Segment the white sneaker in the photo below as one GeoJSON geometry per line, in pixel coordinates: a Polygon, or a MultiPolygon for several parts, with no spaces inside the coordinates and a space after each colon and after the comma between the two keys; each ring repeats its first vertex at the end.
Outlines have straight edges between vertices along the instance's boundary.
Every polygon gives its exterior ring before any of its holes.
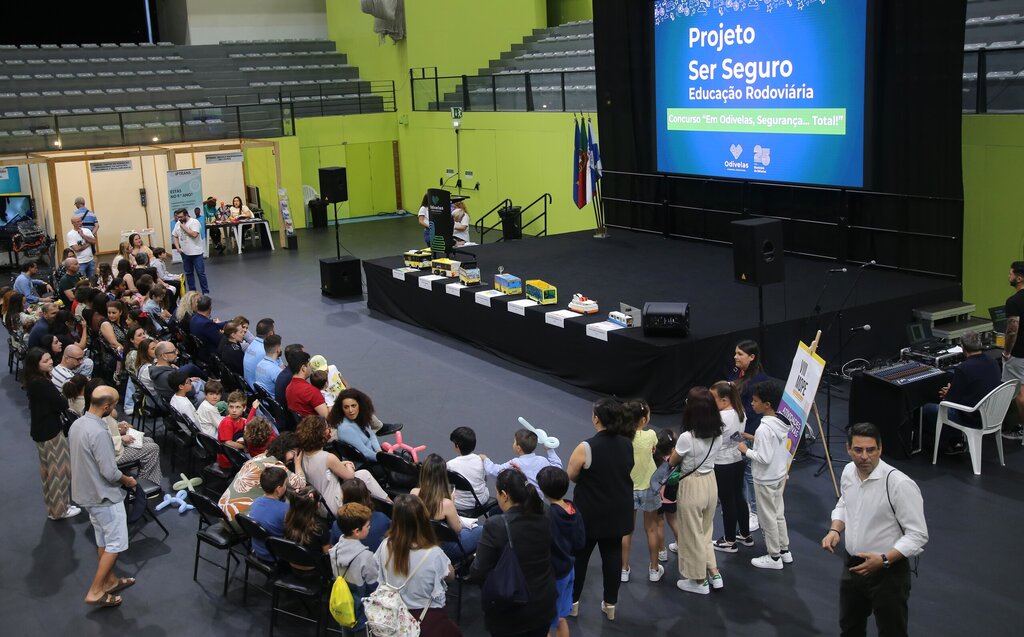
{"type": "Polygon", "coordinates": [[[764,555],[759,557],[751,559],[751,564],[758,568],[776,570],[783,570],[783,561],[779,558],[773,558],[769,555],[764,555]]]}
{"type": "Polygon", "coordinates": [[[659,564],[656,569],[649,569],[649,581],[654,582],[658,582],[664,575],[665,571],[664,567],[659,564]]]}
{"type": "Polygon", "coordinates": [[[65,512],[62,516],[56,517],[50,517],[51,520],[55,520],[68,519],[74,517],[78,515],[82,512],[81,508],[75,505],[69,505],[65,512]]]}
{"type": "Polygon", "coordinates": [[[569,615],[573,617],[574,617],[578,616],[579,602],[577,601],[572,603],[571,609],[569,615]]]}
{"type": "Polygon", "coordinates": [[[658,552],[658,560],[661,562],[667,562],[668,560],[668,551],[665,549],[663,549],[658,552]]]}
{"type": "Polygon", "coordinates": [[[710,593],[710,588],[706,579],[702,583],[698,584],[688,579],[678,579],[676,585],[681,591],[702,595],[706,595],[710,593]]]}
{"type": "Polygon", "coordinates": [[[630,576],[630,569],[621,570],[620,577],[621,582],[625,583],[629,582],[630,576]]]}
{"type": "Polygon", "coordinates": [[[790,550],[780,551],[780,555],[781,561],[785,564],[789,564],[793,563],[794,559],[790,550]]]}
{"type": "Polygon", "coordinates": [[[606,615],[609,621],[614,621],[615,617],[615,612],[616,606],[607,604],[603,600],[601,603],[601,608],[602,612],[606,615]]]}
{"type": "Polygon", "coordinates": [[[756,513],[750,513],[748,522],[749,526],[748,528],[751,533],[760,529],[759,525],[758,518],[756,513]]]}
{"type": "Polygon", "coordinates": [[[709,578],[711,587],[716,590],[720,590],[724,588],[724,579],[720,573],[709,576],[709,578]]]}
{"type": "Polygon", "coordinates": [[[674,553],[678,553],[678,548],[677,543],[673,542],[668,545],[668,550],[669,550],[674,553]]]}

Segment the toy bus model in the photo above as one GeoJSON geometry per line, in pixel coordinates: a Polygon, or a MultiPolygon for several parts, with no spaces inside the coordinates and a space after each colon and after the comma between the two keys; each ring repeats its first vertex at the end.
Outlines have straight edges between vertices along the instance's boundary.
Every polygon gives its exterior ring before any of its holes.
{"type": "Polygon", "coordinates": [[[432,273],[438,275],[446,277],[452,277],[457,276],[461,263],[447,258],[441,258],[439,259],[434,259],[431,263],[431,269],[432,273]]]}
{"type": "Polygon", "coordinates": [[[624,327],[633,327],[633,316],[617,311],[610,311],[608,317],[609,321],[624,327]]]}
{"type": "Polygon", "coordinates": [[[427,269],[431,267],[432,253],[428,249],[417,249],[405,252],[403,256],[405,266],[420,269],[427,269]]]}
{"type": "Polygon", "coordinates": [[[494,278],[494,288],[506,295],[517,295],[523,293],[522,282],[520,278],[510,274],[496,274],[494,278]]]}
{"type": "Polygon", "coordinates": [[[480,270],[475,261],[463,261],[458,269],[458,274],[460,281],[463,285],[478,285],[481,281],[481,277],[480,270]]]}
{"type": "Polygon", "coordinates": [[[527,280],[525,285],[527,298],[531,299],[539,304],[544,305],[557,304],[557,288],[554,286],[542,280],[527,280]]]}

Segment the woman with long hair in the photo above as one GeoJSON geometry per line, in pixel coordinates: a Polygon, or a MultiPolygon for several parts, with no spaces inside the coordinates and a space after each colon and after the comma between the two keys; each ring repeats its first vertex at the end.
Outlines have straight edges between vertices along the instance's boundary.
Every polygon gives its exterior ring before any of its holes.
{"type": "Polygon", "coordinates": [[[730,553],[738,552],[738,545],[753,546],[754,542],[749,529],[749,514],[747,504],[743,491],[744,483],[743,476],[745,464],[742,456],[737,449],[738,435],[743,433],[745,414],[740,393],[735,383],[728,381],[719,381],[709,388],[720,414],[724,426],[721,435],[722,444],[715,458],[714,472],[722,508],[724,536],[713,543],[715,550],[730,553]]]}
{"type": "Polygon", "coordinates": [[[460,537],[458,542],[447,541],[442,543],[442,548],[451,559],[459,559],[474,552],[484,530],[480,525],[470,529],[464,525],[451,498],[452,490],[447,475],[447,466],[443,458],[436,454],[430,454],[421,464],[419,486],[411,490],[411,494],[419,497],[424,502],[431,520],[444,522],[460,537]]]}
{"type": "Polygon", "coordinates": [[[425,637],[449,637],[461,635],[459,628],[452,622],[445,611],[447,580],[454,576],[451,561],[439,546],[425,506],[418,497],[411,495],[400,495],[395,499],[392,514],[392,524],[387,537],[375,553],[381,583],[400,588],[400,596],[412,615],[420,621],[420,636],[425,637]]]}
{"type": "Polygon", "coordinates": [[[471,568],[470,579],[482,583],[496,567],[505,547],[511,543],[524,578],[529,601],[511,609],[495,609],[485,602],[483,610],[486,629],[493,635],[505,635],[538,636],[547,635],[556,614],[557,594],[551,560],[551,525],[545,511],[545,506],[534,488],[527,481],[523,473],[514,469],[506,469],[497,476],[495,485],[496,497],[504,515],[491,517],[487,521],[471,568]]]}
{"type": "MultiPolygon", "coordinates": [[[[342,483],[342,500],[344,504],[356,503],[364,505],[371,510],[370,527],[368,535],[360,541],[372,551],[376,551],[386,535],[391,523],[389,517],[380,511],[375,509],[373,500],[364,482],[358,479],[346,480],[342,483]]],[[[332,528],[332,542],[337,542],[342,534],[336,522],[332,528]]]]}
{"type": "Polygon", "coordinates": [[[300,454],[296,461],[300,465],[307,480],[323,497],[329,510],[333,512],[340,508],[342,501],[340,481],[356,478],[362,480],[373,495],[383,500],[389,500],[388,496],[369,472],[365,470],[356,470],[353,462],[341,460],[335,455],[324,450],[324,446],[330,439],[330,430],[326,423],[319,416],[308,416],[300,421],[295,431],[300,454]]]}
{"type": "Polygon", "coordinates": [[[113,270],[111,264],[105,263],[100,263],[98,266],[95,284],[97,288],[102,291],[107,292],[114,279],[113,270]]]}
{"type": "MultiPolygon", "coordinates": [[[[295,542],[315,552],[327,553],[331,546],[330,541],[329,530],[318,514],[318,503],[315,492],[308,487],[288,494],[288,509],[284,523],[284,535],[285,539],[295,542]]],[[[312,567],[291,563],[292,570],[298,573],[309,573],[316,570],[312,567]]]]}
{"type": "Polygon", "coordinates": [[[349,388],[339,392],[327,418],[328,424],[337,428],[337,438],[358,450],[366,462],[376,463],[376,455],[382,448],[372,428],[375,409],[372,401],[368,395],[356,388],[349,388]]]}
{"type": "Polygon", "coordinates": [[[61,416],[68,403],[53,383],[50,376],[54,363],[50,353],[40,348],[31,348],[26,355],[24,363],[24,379],[28,397],[30,416],[30,434],[37,447],[43,488],[43,495],[48,517],[52,520],[69,518],[79,514],[81,510],[70,503],[70,480],[71,470],[69,446],[62,427],[61,416]]]}
{"type": "Polygon", "coordinates": [[[575,575],[572,616],[577,614],[579,601],[585,583],[589,559],[595,547],[599,549],[602,564],[603,594],[601,609],[609,620],[614,620],[621,574],[622,559],[621,548],[623,536],[633,531],[633,489],[630,475],[633,467],[632,440],[635,434],[635,423],[627,417],[619,401],[604,397],[594,403],[592,409],[592,425],[596,431],[595,435],[577,446],[570,457],[567,472],[571,480],[575,482],[574,503],[584,521],[587,539],[583,549],[575,555],[575,575]]]}
{"type": "Polygon", "coordinates": [[[143,239],[139,233],[132,233],[128,240],[131,247],[131,255],[137,258],[140,253],[145,253],[147,256],[147,263],[152,262],[153,258],[152,250],[145,244],[143,239]]]}
{"type": "Polygon", "coordinates": [[[721,446],[722,418],[711,392],[705,387],[694,387],[689,392],[683,414],[681,431],[669,461],[670,466],[678,467],[681,474],[677,493],[678,553],[679,571],[683,578],[677,581],[677,587],[683,591],[700,594],[708,594],[709,586],[720,590],[724,585],[712,547],[713,519],[717,507],[718,491],[713,472],[716,454],[721,446]]]}
{"type": "Polygon", "coordinates": [[[129,273],[135,266],[135,260],[132,251],[131,244],[127,241],[123,241],[119,243],[118,252],[113,258],[111,262],[111,268],[114,273],[119,273],[119,265],[122,261],[126,261],[128,264],[128,269],[129,273]]]}
{"type": "Polygon", "coordinates": [[[189,332],[190,320],[196,309],[196,304],[200,296],[199,292],[192,290],[188,290],[179,300],[174,313],[174,317],[176,322],[184,331],[189,332]]]}
{"type": "MultiPolygon", "coordinates": [[[[754,435],[762,417],[754,411],[752,403],[752,393],[755,385],[770,379],[765,371],[759,344],[755,341],[747,339],[739,342],[735,347],[733,358],[734,367],[726,379],[735,383],[740,392],[745,414],[744,425],[744,433],[754,435]]],[[[757,508],[749,459],[744,461],[744,492],[748,505],[748,526],[750,531],[758,531],[757,508]]]]}

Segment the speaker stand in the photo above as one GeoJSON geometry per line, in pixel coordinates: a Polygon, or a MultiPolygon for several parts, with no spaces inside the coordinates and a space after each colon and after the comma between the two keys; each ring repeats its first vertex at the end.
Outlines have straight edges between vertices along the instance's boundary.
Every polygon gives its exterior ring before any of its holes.
{"type": "Polygon", "coordinates": [[[339,226],[337,212],[337,202],[333,202],[333,208],[335,227],[336,249],[336,255],[338,260],[341,260],[340,228],[339,226]]]}
{"type": "Polygon", "coordinates": [[[758,294],[758,308],[759,312],[758,335],[758,340],[759,344],[762,349],[762,357],[763,355],[763,351],[766,345],[766,327],[764,305],[763,284],[757,284],[758,294]]]}

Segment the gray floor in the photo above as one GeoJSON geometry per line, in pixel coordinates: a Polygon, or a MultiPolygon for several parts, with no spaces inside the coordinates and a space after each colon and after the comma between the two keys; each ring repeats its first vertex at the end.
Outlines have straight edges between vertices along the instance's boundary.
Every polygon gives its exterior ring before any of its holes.
{"type": "MultiPolygon", "coordinates": [[[[511,457],[511,439],[520,415],[563,439],[563,460],[578,441],[590,436],[589,404],[595,396],[546,377],[529,373],[458,341],[370,315],[363,302],[326,299],[320,295],[317,257],[334,254],[334,230],[302,232],[299,250],[214,257],[207,265],[218,318],[273,316],[286,343],[302,342],[310,352],[323,353],[357,386],[370,394],[384,420],[405,422],[406,440],[450,457],[449,431],[458,424],[476,428],[480,449],[496,458],[511,457]]],[[[81,600],[96,566],[91,534],[85,517],[69,522],[47,522],[40,496],[35,449],[27,433],[26,402],[17,382],[9,375],[0,378],[0,390],[11,433],[0,475],[7,492],[0,603],[4,635],[57,634],[95,635],[117,633],[155,636],[197,633],[219,635],[261,634],[267,629],[269,602],[255,592],[243,608],[239,580],[225,599],[220,596],[220,572],[201,564],[198,584],[190,581],[196,516],[169,510],[160,514],[172,535],[165,541],[152,524],[138,534],[120,563],[124,572],[140,578],[119,609],[88,612],[81,600]]],[[[680,634],[695,630],[710,634],[751,635],[836,634],[838,561],[817,548],[834,501],[828,476],[813,477],[818,462],[795,463],[786,496],[795,563],[782,572],[760,572],[746,562],[764,547],[719,556],[726,587],[724,592],[700,599],[675,590],[676,566],[670,562],[663,582],[648,583],[644,571],[645,540],[638,531],[633,546],[633,581],[622,586],[617,621],[607,623],[599,611],[599,561],[595,555],[578,619],[570,622],[574,634],[680,634]]],[[[924,494],[931,536],[910,601],[914,634],[1009,634],[1019,612],[1016,592],[1018,561],[1012,555],[1015,534],[1024,522],[1020,488],[1024,458],[1018,444],[1007,445],[1007,467],[999,468],[992,440],[987,439],[982,477],[973,477],[967,457],[942,458],[935,468],[923,454],[897,465],[918,480],[924,494]]],[[[341,226],[344,244],[361,258],[380,257],[417,246],[422,239],[415,220],[406,218],[341,226]]],[[[460,622],[467,635],[484,634],[477,593],[467,588],[460,622]]],[[[832,403],[837,428],[845,424],[846,402],[841,397],[832,403]]],[[[284,623],[281,634],[311,634],[310,628],[284,623]]],[[[677,426],[678,416],[657,416],[655,427],[677,426]]],[[[844,457],[842,443],[833,442],[834,453],[844,457]]]]}

